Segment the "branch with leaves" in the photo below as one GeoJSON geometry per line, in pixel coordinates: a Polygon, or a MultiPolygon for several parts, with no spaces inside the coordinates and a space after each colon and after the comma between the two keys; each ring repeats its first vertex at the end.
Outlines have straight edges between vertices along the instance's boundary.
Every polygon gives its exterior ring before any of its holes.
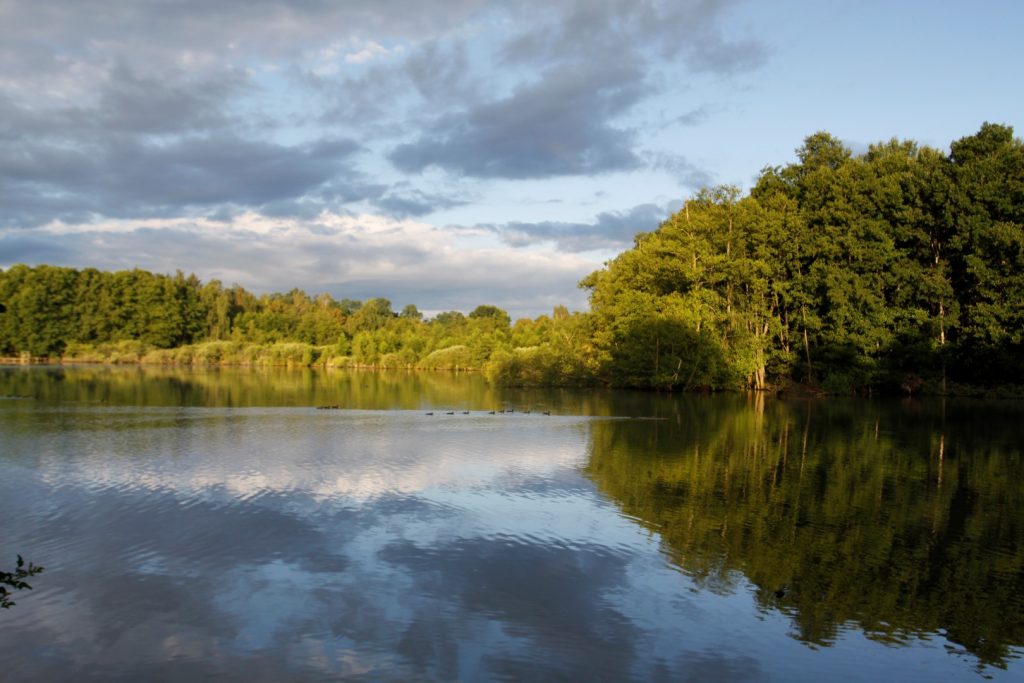
{"type": "Polygon", "coordinates": [[[10,597],[14,591],[27,589],[31,590],[32,586],[27,583],[24,579],[38,574],[44,571],[44,567],[28,563],[27,568],[22,556],[18,555],[16,568],[14,572],[0,572],[0,608],[9,608],[16,604],[10,597]]]}

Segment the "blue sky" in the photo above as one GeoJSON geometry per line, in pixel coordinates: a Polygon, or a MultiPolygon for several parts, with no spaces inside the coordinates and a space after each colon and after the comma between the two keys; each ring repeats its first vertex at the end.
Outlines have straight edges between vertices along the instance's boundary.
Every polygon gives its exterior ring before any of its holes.
{"type": "Polygon", "coordinates": [[[944,149],[988,120],[1021,129],[1024,4],[1016,2],[741,1],[533,0],[392,0],[50,1],[0,0],[0,267],[23,263],[190,272],[260,292],[300,288],[347,298],[388,297],[397,309],[410,302],[429,312],[496,304],[518,316],[545,313],[558,303],[586,307],[576,281],[631,244],[634,233],[651,229],[701,186],[726,182],[748,188],[762,167],[788,163],[806,135],[826,129],[856,150],[895,136],[944,149]]]}

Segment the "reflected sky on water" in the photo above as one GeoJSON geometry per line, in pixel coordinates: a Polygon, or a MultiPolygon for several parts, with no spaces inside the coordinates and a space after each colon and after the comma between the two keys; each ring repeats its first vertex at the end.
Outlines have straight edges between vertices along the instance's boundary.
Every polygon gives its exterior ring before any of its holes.
{"type": "Polygon", "coordinates": [[[165,371],[18,368],[0,370],[0,465],[0,548],[47,567],[0,617],[0,651],[7,680],[483,680],[976,680],[981,675],[1012,681],[1022,674],[1022,466],[1013,405],[975,409],[936,404],[754,401],[744,397],[672,397],[604,392],[500,392],[473,376],[165,371]]]}

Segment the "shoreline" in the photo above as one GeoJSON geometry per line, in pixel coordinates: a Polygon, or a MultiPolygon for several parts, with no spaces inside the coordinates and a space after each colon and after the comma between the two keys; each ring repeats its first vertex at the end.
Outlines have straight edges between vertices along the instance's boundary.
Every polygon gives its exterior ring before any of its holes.
{"type": "MultiPolygon", "coordinates": [[[[1024,387],[1013,385],[996,386],[954,385],[944,393],[924,391],[910,395],[879,391],[862,394],[831,394],[820,387],[796,383],[785,386],[774,386],[761,389],[719,389],[695,388],[684,391],[662,391],[647,388],[606,386],[599,384],[578,385],[568,384],[523,385],[517,384],[504,385],[513,388],[536,388],[611,389],[649,393],[705,394],[728,393],[748,393],[785,399],[799,399],[803,400],[897,398],[908,400],[923,398],[961,398],[1012,400],[1024,400],[1024,387]]],[[[253,370],[257,369],[382,371],[416,373],[481,374],[481,369],[472,367],[426,368],[411,366],[388,366],[353,363],[335,364],[328,363],[276,362],[212,361],[186,363],[150,361],[141,359],[123,360],[99,360],[95,359],[30,357],[0,357],[0,367],[25,367],[36,366],[71,367],[75,366],[112,368],[135,366],[140,368],[187,369],[218,369],[229,368],[253,370]]]]}
{"type": "Polygon", "coordinates": [[[412,366],[386,366],[355,363],[337,364],[326,363],[276,362],[210,361],[185,363],[138,360],[94,360],[90,359],[34,357],[29,360],[24,360],[14,357],[0,357],[0,366],[91,366],[120,367],[137,366],[144,367],[183,368],[238,368],[331,369],[379,370],[421,372],[480,373],[480,369],[475,367],[423,368],[412,366]]]}

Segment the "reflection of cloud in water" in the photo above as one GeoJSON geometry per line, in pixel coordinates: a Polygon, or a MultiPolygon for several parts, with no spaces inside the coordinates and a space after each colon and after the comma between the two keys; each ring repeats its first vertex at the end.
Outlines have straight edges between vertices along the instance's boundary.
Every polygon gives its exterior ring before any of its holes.
{"type": "MultiPolygon", "coordinates": [[[[418,494],[429,490],[493,486],[497,482],[512,486],[519,477],[557,477],[560,471],[577,468],[585,456],[585,419],[562,418],[426,415],[399,411],[387,412],[333,411],[320,419],[311,419],[307,411],[267,410],[229,411],[213,409],[206,412],[223,415],[223,420],[180,421],[173,429],[118,430],[99,456],[49,462],[46,472],[55,481],[67,482],[69,475],[91,486],[125,486],[173,490],[188,496],[227,495],[246,500],[272,492],[302,491],[320,499],[358,503],[385,494],[418,494]]],[[[102,435],[84,431],[81,437],[97,439],[102,435]]]]}
{"type": "Polygon", "coordinates": [[[90,490],[166,494],[173,505],[206,501],[223,505],[243,504],[252,509],[284,507],[291,514],[321,519],[327,509],[357,509],[375,501],[403,513],[403,529],[410,538],[430,539],[491,534],[530,535],[537,541],[552,539],[572,545],[594,543],[635,549],[637,541],[631,524],[612,512],[610,517],[593,514],[593,506],[604,504],[592,494],[592,485],[577,474],[585,456],[588,419],[539,416],[427,416],[419,412],[332,411],[328,413],[293,410],[159,409],[139,412],[136,418],[149,426],[145,429],[83,430],[77,437],[95,443],[79,444],[82,457],[46,459],[43,469],[49,482],[63,486],[74,480],[90,490]],[[151,428],[156,415],[172,420],[174,428],[151,428]],[[415,505],[416,514],[404,514],[415,505]]]}
{"type": "MultiPolygon", "coordinates": [[[[702,591],[658,552],[660,537],[620,514],[580,472],[592,429],[583,418],[433,416],[407,412],[320,412],[270,409],[137,411],[146,428],[133,427],[131,413],[112,421],[90,408],[78,416],[89,428],[10,443],[17,462],[0,485],[0,518],[23,520],[9,539],[49,569],[19,614],[17,647],[35,656],[18,659],[0,621],[0,655],[12,660],[10,680],[62,680],[87,669],[104,678],[293,680],[347,677],[386,680],[576,679],[631,680],[820,680],[829,662],[846,661],[850,680],[878,680],[906,671],[907,656],[852,635],[839,640],[824,659],[789,637],[786,617],[757,611],[752,586],[740,576],[726,596],[702,591]]],[[[913,671],[941,680],[943,651],[914,650],[913,671]]]]}
{"type": "Polygon", "coordinates": [[[433,604],[448,605],[448,609],[431,609],[429,603],[416,610],[409,627],[435,632],[434,624],[453,612],[470,621],[495,621],[503,625],[504,635],[514,641],[523,641],[525,657],[510,656],[497,647],[487,659],[491,675],[508,675],[517,670],[526,673],[538,658],[558,663],[555,672],[582,680],[625,680],[632,660],[634,644],[640,635],[627,617],[604,602],[603,594],[622,584],[629,560],[600,550],[525,544],[515,539],[479,538],[459,540],[446,545],[423,547],[405,540],[383,547],[378,557],[387,563],[404,568],[415,579],[414,595],[428,597],[433,604]]]}

